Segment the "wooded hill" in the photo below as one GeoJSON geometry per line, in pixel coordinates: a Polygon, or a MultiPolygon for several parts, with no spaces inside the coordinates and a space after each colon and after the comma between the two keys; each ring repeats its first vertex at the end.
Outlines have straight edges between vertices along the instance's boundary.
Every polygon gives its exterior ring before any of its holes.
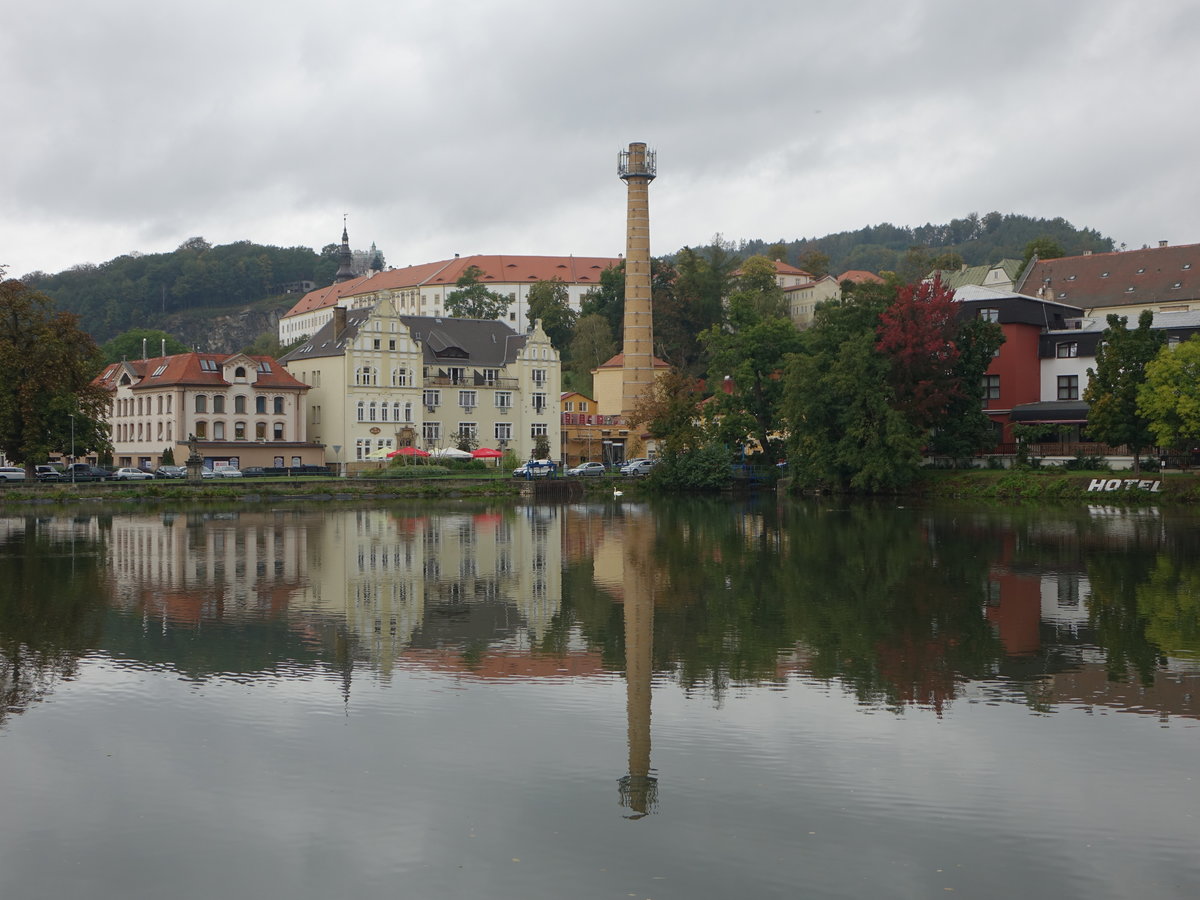
{"type": "Polygon", "coordinates": [[[849,270],[903,272],[908,253],[915,249],[926,251],[930,258],[955,254],[967,265],[991,264],[1006,258],[1023,259],[1028,244],[1040,238],[1048,238],[1062,248],[1065,256],[1077,255],[1086,251],[1105,252],[1114,250],[1113,240],[1092,229],[1078,229],[1063,218],[1045,219],[990,211],[983,216],[973,213],[943,225],[927,224],[915,227],[898,226],[887,223],[819,237],[777,241],[751,240],[738,244],[736,251],[740,256],[765,255],[770,248],[782,245],[785,250],[784,261],[804,267],[804,259],[815,253],[828,257],[828,273],[836,275],[849,270]]]}
{"type": "MultiPolygon", "coordinates": [[[[262,329],[293,305],[303,290],[296,285],[308,281],[320,287],[331,283],[338,266],[337,245],[328,244],[320,252],[304,247],[283,248],[244,241],[214,247],[202,238],[192,238],[170,253],[124,255],[98,265],[83,264],[53,275],[39,272],[22,277],[26,283],[52,297],[58,308],[79,314],[82,327],[101,343],[134,327],[159,329],[176,334],[189,345],[201,344],[202,349],[229,350],[229,343],[248,345],[262,329]],[[194,338],[190,332],[220,317],[226,324],[220,347],[194,338]],[[243,320],[247,334],[237,334],[237,322],[243,320]]],[[[990,263],[1005,258],[1021,258],[1030,241],[1049,237],[1069,255],[1113,250],[1113,241],[1090,229],[1077,229],[1064,219],[1039,219],[993,212],[980,216],[974,213],[946,224],[905,227],[883,224],[821,237],[774,242],[751,240],[729,248],[740,260],[782,246],[784,261],[804,267],[814,253],[826,255],[826,271],[836,275],[846,270],[893,271],[912,277],[930,259],[956,253],[966,264],[990,263]]]]}

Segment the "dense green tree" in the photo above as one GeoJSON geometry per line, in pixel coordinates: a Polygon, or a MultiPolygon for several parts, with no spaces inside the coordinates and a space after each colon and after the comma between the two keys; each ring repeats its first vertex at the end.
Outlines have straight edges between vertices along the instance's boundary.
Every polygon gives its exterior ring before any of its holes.
{"type": "Polygon", "coordinates": [[[678,273],[676,288],[681,304],[686,305],[693,322],[701,326],[696,329],[697,333],[722,322],[724,301],[730,292],[734,274],[740,263],[731,243],[724,241],[718,233],[709,247],[697,251],[685,246],[676,256],[675,268],[678,273]]]}
{"type": "Polygon", "coordinates": [[[144,358],[142,353],[151,358],[161,356],[164,340],[167,355],[188,352],[189,348],[173,336],[160,330],[145,328],[134,328],[111,339],[100,348],[103,362],[107,363],[144,358]]]}
{"type": "Polygon", "coordinates": [[[780,318],[787,315],[787,305],[783,290],[778,284],[774,262],[764,256],[753,256],[745,261],[737,271],[733,289],[728,298],[728,316],[731,326],[737,328],[769,318],[780,318]]]}
{"type": "Polygon", "coordinates": [[[1171,349],[1164,348],[1145,366],[1146,381],[1138,390],[1137,412],[1146,419],[1157,444],[1163,447],[1178,449],[1200,446],[1200,335],[1194,335],[1188,340],[1171,349]]]}
{"type": "Polygon", "coordinates": [[[757,443],[762,449],[764,462],[772,465],[780,459],[782,447],[782,428],[783,372],[788,356],[800,349],[800,333],[789,319],[775,316],[754,317],[746,310],[736,331],[715,326],[704,333],[701,338],[710,354],[709,372],[712,383],[723,385],[726,378],[730,381],[730,391],[718,390],[707,409],[718,425],[718,433],[723,441],[732,445],[743,445],[749,440],[757,443]]]}
{"type": "Polygon", "coordinates": [[[817,342],[812,352],[794,355],[785,376],[786,396],[782,411],[790,430],[788,445],[789,466],[798,486],[874,493],[896,490],[910,483],[918,472],[924,435],[918,427],[896,408],[891,381],[891,362],[879,352],[873,331],[861,330],[840,342],[817,342]]]}
{"type": "Polygon", "coordinates": [[[307,337],[301,337],[286,344],[280,344],[277,333],[272,331],[262,333],[250,344],[243,348],[243,352],[255,356],[269,356],[276,359],[281,358],[307,341],[307,337]]]}
{"type": "Polygon", "coordinates": [[[708,442],[709,434],[701,418],[700,403],[702,397],[697,380],[678,369],[670,369],[658,375],[650,389],[635,405],[629,424],[642,427],[658,441],[661,451],[672,456],[701,447],[708,442]]]}
{"type": "Polygon", "coordinates": [[[1088,383],[1082,398],[1089,403],[1087,432],[1090,438],[1114,446],[1127,445],[1134,457],[1134,471],[1140,472],[1140,452],[1155,442],[1149,419],[1138,412],[1138,392],[1146,380],[1146,367],[1159,353],[1165,342],[1163,331],[1152,329],[1153,313],[1147,309],[1140,314],[1137,329],[1129,329],[1127,317],[1110,314],[1096,354],[1096,367],[1087,369],[1088,383]]]}
{"type": "Polygon", "coordinates": [[[556,349],[564,351],[569,347],[577,315],[569,306],[569,291],[567,285],[559,279],[539,281],[530,286],[527,296],[527,315],[531,326],[536,320],[541,320],[543,329],[556,349]]]}
{"type": "Polygon", "coordinates": [[[1041,260],[1060,258],[1067,254],[1061,243],[1049,236],[1044,235],[1038,237],[1031,241],[1025,246],[1022,261],[1026,266],[1034,256],[1041,260]]]}
{"type": "Polygon", "coordinates": [[[994,425],[983,409],[983,378],[991,364],[996,352],[1005,340],[1001,327],[976,316],[971,316],[960,321],[954,340],[959,353],[953,372],[957,385],[957,393],[949,400],[943,417],[935,423],[935,428],[930,440],[930,449],[936,454],[963,460],[995,443],[994,425]]]}
{"type": "Polygon", "coordinates": [[[616,345],[606,319],[598,313],[590,313],[580,317],[576,324],[570,345],[568,366],[575,389],[592,397],[592,370],[609,360],[616,352],[616,345]]]}
{"type": "Polygon", "coordinates": [[[593,314],[602,316],[608,324],[611,336],[620,334],[622,330],[625,288],[625,264],[623,259],[619,264],[602,271],[599,277],[599,284],[589,290],[582,299],[580,316],[584,317],[593,314]]]}
{"type": "Polygon", "coordinates": [[[799,256],[799,268],[819,278],[830,273],[830,258],[828,254],[816,249],[809,249],[799,256]]]}
{"type": "Polygon", "coordinates": [[[510,302],[506,296],[490,290],[487,286],[479,281],[483,271],[474,265],[468,267],[456,281],[456,290],[448,294],[445,301],[445,308],[449,315],[459,318],[488,319],[497,319],[508,309],[510,302]]]}
{"type": "Polygon", "coordinates": [[[51,451],[70,453],[73,416],[76,455],[92,450],[105,451],[109,446],[103,419],[108,401],[107,393],[91,383],[101,364],[100,353],[93,340],[80,329],[75,315],[54,311],[50,299],[16,280],[0,281],[0,371],[5,375],[0,381],[0,450],[11,460],[32,464],[45,461],[51,451]]]}

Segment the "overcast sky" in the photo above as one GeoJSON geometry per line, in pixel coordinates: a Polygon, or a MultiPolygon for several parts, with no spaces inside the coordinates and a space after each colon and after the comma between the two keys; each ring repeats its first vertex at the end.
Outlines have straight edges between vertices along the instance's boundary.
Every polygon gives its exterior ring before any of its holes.
{"type": "Polygon", "coordinates": [[[651,241],[654,255],[725,238],[796,239],[886,222],[911,226],[994,210],[1065,219],[1130,245],[1200,242],[1200,180],[1197,175],[1200,10],[1195,0],[1041,0],[780,2],[508,0],[361,0],[354,4],[214,0],[187,5],[148,0],[66,0],[37,4],[1,0],[0,50],[0,261],[12,276],[104,261],[127,252],[169,252],[189,237],[317,248],[339,240],[344,212],[356,250],[375,242],[395,267],[473,253],[615,255],[624,251],[624,188],[616,174],[617,151],[636,140],[658,151],[659,176],[651,188],[651,241]]]}

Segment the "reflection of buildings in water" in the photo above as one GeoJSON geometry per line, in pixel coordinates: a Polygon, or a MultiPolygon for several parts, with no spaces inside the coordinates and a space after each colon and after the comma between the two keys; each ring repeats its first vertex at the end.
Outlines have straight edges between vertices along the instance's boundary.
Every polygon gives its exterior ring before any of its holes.
{"type": "Polygon", "coordinates": [[[449,646],[474,648],[473,667],[483,646],[507,653],[527,653],[544,639],[561,606],[561,522],[556,509],[533,508],[511,512],[460,513],[401,518],[383,510],[363,509],[331,514],[309,570],[309,584],[296,605],[315,612],[341,617],[375,664],[388,672],[397,658],[412,648],[437,649],[449,646]]]}
{"type": "Polygon", "coordinates": [[[1078,572],[1059,571],[1048,573],[1017,571],[1004,565],[995,565],[990,569],[985,587],[985,614],[1008,656],[1034,655],[1042,650],[1044,626],[1048,626],[1054,634],[1065,638],[1076,637],[1088,624],[1087,598],[1090,594],[1090,583],[1086,575],[1078,572]]]}
{"type": "Polygon", "coordinates": [[[115,606],[139,610],[145,616],[188,625],[240,615],[284,614],[304,579],[309,533],[319,520],[313,517],[286,513],[193,513],[178,515],[117,517],[112,520],[108,540],[109,574],[115,606]]]}
{"type": "Polygon", "coordinates": [[[1150,683],[1144,684],[1135,677],[1113,681],[1105,664],[1101,661],[1083,664],[1062,672],[1047,675],[1037,680],[1035,698],[1039,703],[1071,706],[1088,710],[1101,708],[1158,716],[1164,723],[1172,716],[1200,719],[1200,672],[1188,673],[1161,671],[1155,673],[1150,683]]]}

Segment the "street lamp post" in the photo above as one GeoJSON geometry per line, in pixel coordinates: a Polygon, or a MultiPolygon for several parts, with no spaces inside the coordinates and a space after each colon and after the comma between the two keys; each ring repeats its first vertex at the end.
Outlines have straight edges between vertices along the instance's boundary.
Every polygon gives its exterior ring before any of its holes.
{"type": "Polygon", "coordinates": [[[73,414],[69,414],[71,425],[71,479],[73,484],[75,481],[76,473],[74,468],[75,456],[75,417],[73,414]]]}

